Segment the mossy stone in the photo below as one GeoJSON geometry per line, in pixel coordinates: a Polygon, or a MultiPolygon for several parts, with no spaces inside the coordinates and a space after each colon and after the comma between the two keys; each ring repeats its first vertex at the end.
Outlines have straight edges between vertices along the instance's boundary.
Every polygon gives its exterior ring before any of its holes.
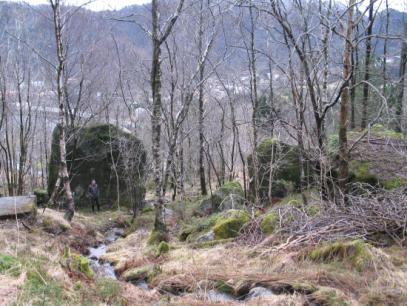
{"type": "Polygon", "coordinates": [[[320,262],[326,262],[339,261],[347,263],[359,271],[362,271],[368,267],[372,261],[372,256],[369,250],[369,245],[361,240],[354,240],[352,241],[339,241],[331,243],[327,243],[312,250],[307,257],[313,261],[320,262]]]}
{"type": "Polygon", "coordinates": [[[84,274],[88,279],[92,279],[94,275],[94,273],[90,265],[88,258],[80,255],[75,254],[72,256],[72,260],[73,268],[78,271],[84,274]]]}
{"type": "Polygon", "coordinates": [[[156,276],[161,273],[161,268],[157,265],[147,265],[145,266],[133,268],[124,272],[122,276],[126,281],[132,281],[145,280],[150,281],[156,276]]]}
{"type": "MultiPolygon", "coordinates": [[[[291,183],[295,190],[299,190],[301,175],[299,148],[279,141],[275,139],[267,138],[260,143],[256,149],[255,152],[257,160],[257,177],[255,177],[255,165],[252,153],[248,157],[248,167],[250,180],[249,189],[251,200],[253,201],[256,195],[256,188],[258,192],[259,200],[264,203],[268,203],[272,200],[269,199],[270,171],[270,165],[274,165],[273,174],[273,183],[271,186],[275,185],[274,190],[272,187],[271,194],[272,197],[283,197],[287,194],[283,187],[284,187],[283,182],[291,183]]],[[[305,175],[309,176],[310,170],[309,172],[308,162],[306,162],[305,175]]]]}
{"type": "Polygon", "coordinates": [[[47,190],[43,189],[42,189],[36,188],[38,189],[34,189],[33,192],[36,197],[37,205],[40,206],[45,205],[49,200],[49,195],[47,190]]]}
{"type": "MultiPolygon", "coordinates": [[[[68,130],[67,133],[67,160],[68,168],[70,172],[71,188],[74,193],[74,198],[76,206],[87,205],[89,201],[86,196],[88,186],[93,178],[96,180],[99,187],[101,206],[106,205],[111,206],[117,198],[116,174],[114,164],[118,172],[119,179],[119,188],[121,203],[124,204],[134,201],[137,207],[142,207],[142,203],[144,199],[145,191],[143,178],[145,173],[146,155],[142,142],[132,134],[120,129],[113,125],[107,124],[102,124],[82,128],[77,130],[68,130]],[[129,177],[132,183],[130,187],[128,184],[129,177]],[[131,152],[131,156],[127,156],[125,152],[131,152]]],[[[60,161],[59,154],[59,141],[60,129],[58,125],[54,130],[52,137],[52,142],[49,169],[48,192],[50,195],[54,188],[57,178],[60,161]]]]}
{"type": "Polygon", "coordinates": [[[161,255],[169,252],[170,248],[168,243],[164,241],[161,241],[158,246],[157,249],[157,255],[159,256],[161,255]]]}
{"type": "Polygon", "coordinates": [[[168,235],[165,233],[158,230],[154,229],[151,233],[147,242],[148,245],[158,245],[163,241],[167,241],[168,239],[168,235]]]}
{"type": "Polygon", "coordinates": [[[260,227],[263,233],[267,235],[268,235],[274,232],[277,228],[279,224],[279,218],[278,214],[274,211],[265,215],[260,225],[260,227]]]}
{"type": "Polygon", "coordinates": [[[213,228],[214,233],[215,235],[215,239],[224,239],[236,237],[243,225],[249,221],[250,219],[249,215],[245,211],[237,210],[229,210],[224,214],[217,219],[216,223],[213,228]]]}

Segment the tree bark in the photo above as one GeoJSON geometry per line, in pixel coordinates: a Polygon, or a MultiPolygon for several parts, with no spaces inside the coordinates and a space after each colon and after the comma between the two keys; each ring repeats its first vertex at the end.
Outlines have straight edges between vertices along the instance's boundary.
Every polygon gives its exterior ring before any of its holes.
{"type": "Polygon", "coordinates": [[[348,12],[347,13],[348,18],[345,39],[345,43],[343,57],[343,74],[342,78],[346,81],[346,86],[342,87],[340,106],[339,129],[339,186],[343,193],[346,194],[346,188],[348,180],[348,144],[347,139],[348,117],[349,91],[349,78],[352,72],[351,60],[352,50],[352,34],[354,25],[353,24],[353,15],[355,0],[349,0],[348,12]]]}
{"type": "Polygon", "coordinates": [[[366,38],[365,61],[365,68],[363,90],[362,110],[361,127],[363,129],[367,128],[368,117],[369,95],[369,85],[368,83],[370,79],[370,66],[372,47],[372,34],[374,18],[373,13],[373,7],[374,1],[370,0],[369,9],[368,21],[368,25],[366,31],[366,38]]]}

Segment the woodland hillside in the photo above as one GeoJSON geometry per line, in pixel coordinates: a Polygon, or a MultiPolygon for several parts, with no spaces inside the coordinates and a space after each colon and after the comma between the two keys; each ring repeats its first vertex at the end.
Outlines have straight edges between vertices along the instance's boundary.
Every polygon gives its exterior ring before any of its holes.
{"type": "Polygon", "coordinates": [[[396,0],[272,0],[268,1],[158,0],[117,10],[92,11],[85,0],[80,7],[63,0],[49,0],[46,4],[0,1],[0,305],[407,305],[407,121],[405,80],[407,60],[407,14],[396,0]]]}

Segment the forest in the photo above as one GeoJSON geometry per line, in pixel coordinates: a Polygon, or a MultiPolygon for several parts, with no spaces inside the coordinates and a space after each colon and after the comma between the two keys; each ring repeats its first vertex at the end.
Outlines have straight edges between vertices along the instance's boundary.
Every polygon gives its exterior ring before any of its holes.
{"type": "Polygon", "coordinates": [[[405,81],[407,60],[407,2],[392,0],[156,0],[115,9],[94,10],[92,5],[99,1],[46,0],[43,5],[33,1],[0,1],[0,305],[407,305],[407,110],[405,81]]]}

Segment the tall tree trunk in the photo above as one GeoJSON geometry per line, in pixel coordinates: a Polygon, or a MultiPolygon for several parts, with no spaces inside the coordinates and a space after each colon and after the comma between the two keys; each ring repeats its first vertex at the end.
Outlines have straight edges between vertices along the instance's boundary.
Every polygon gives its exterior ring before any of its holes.
{"type": "Polygon", "coordinates": [[[372,47],[372,32],[374,19],[373,12],[373,8],[374,0],[370,0],[369,9],[368,21],[368,25],[366,31],[366,38],[365,61],[365,70],[364,77],[363,92],[362,109],[361,128],[364,129],[367,127],[368,117],[369,95],[369,85],[368,83],[370,79],[370,67],[372,47]]]}
{"type": "Polygon", "coordinates": [[[57,59],[56,71],[57,91],[57,96],[59,108],[58,120],[59,134],[60,164],[59,176],[63,187],[67,209],[65,217],[68,221],[71,221],[74,215],[74,203],[71,190],[66,158],[66,137],[65,133],[66,129],[65,114],[65,100],[63,88],[64,84],[63,77],[66,61],[63,43],[62,32],[63,25],[61,19],[60,4],[60,0],[50,0],[53,13],[54,31],[56,43],[57,59]]]}
{"type": "Polygon", "coordinates": [[[402,124],[403,104],[404,96],[405,78],[407,59],[407,21],[404,26],[404,35],[401,50],[400,57],[399,74],[398,91],[398,95],[396,101],[396,110],[395,114],[396,118],[396,125],[395,129],[398,133],[402,131],[402,124]]]}
{"type": "MultiPolygon", "coordinates": [[[[205,66],[201,65],[199,72],[199,94],[198,98],[199,108],[199,117],[198,121],[199,123],[198,127],[199,131],[199,173],[201,194],[206,196],[207,192],[205,174],[204,157],[205,159],[204,138],[204,82],[203,84],[205,66]]],[[[199,56],[202,57],[203,49],[203,36],[204,32],[203,27],[203,0],[201,0],[200,3],[199,29],[198,34],[198,48],[199,56]]]]}
{"type": "Polygon", "coordinates": [[[348,174],[349,170],[348,165],[348,146],[347,139],[348,117],[349,89],[349,78],[352,72],[351,60],[352,50],[353,16],[355,0],[349,0],[349,3],[347,15],[348,16],[343,57],[343,74],[342,78],[348,83],[343,88],[341,94],[340,108],[339,129],[339,186],[344,194],[346,194],[346,188],[348,180],[348,174]]]}
{"type": "Polygon", "coordinates": [[[152,132],[153,173],[155,185],[155,217],[154,230],[161,232],[166,232],[166,227],[164,221],[164,208],[163,185],[163,179],[161,153],[161,110],[162,106],[161,95],[161,45],[165,42],[178,18],[184,4],[184,0],[179,1],[176,11],[162,28],[160,26],[158,0],[152,0],[151,4],[152,24],[152,53],[151,74],[150,79],[152,95],[152,114],[151,118],[152,132]]]}

